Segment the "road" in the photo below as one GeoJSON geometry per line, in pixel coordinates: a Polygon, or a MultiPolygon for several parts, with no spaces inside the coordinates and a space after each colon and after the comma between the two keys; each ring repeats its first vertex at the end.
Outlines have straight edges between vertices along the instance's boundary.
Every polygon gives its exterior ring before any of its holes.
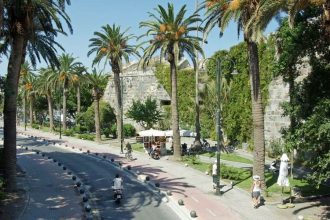
{"type": "Polygon", "coordinates": [[[128,174],[107,162],[89,155],[81,154],[73,152],[66,148],[58,147],[51,144],[47,145],[42,142],[38,142],[34,140],[17,136],[17,145],[28,146],[32,150],[38,150],[43,152],[47,155],[61,163],[78,176],[82,181],[84,185],[89,187],[89,190],[93,196],[92,205],[98,210],[100,219],[108,220],[109,219],[138,219],[136,220],[151,219],[163,220],[172,219],[179,219],[179,217],[157,196],[144,185],[136,180],[128,174]],[[124,198],[120,205],[114,203],[112,197],[111,182],[117,172],[124,178],[124,198]]]}

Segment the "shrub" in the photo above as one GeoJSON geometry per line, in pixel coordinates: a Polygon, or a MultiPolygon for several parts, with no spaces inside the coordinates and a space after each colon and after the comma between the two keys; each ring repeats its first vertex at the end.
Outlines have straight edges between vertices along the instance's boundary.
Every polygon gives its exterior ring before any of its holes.
{"type": "Polygon", "coordinates": [[[238,181],[240,181],[244,180],[248,178],[252,175],[251,170],[247,170],[245,169],[228,166],[221,164],[220,168],[221,172],[220,171],[221,177],[221,178],[238,181]]]}
{"type": "Polygon", "coordinates": [[[113,124],[110,129],[110,133],[113,137],[114,139],[117,138],[117,129],[116,131],[117,127],[116,124],[113,124]]]}
{"type": "Polygon", "coordinates": [[[64,131],[63,134],[63,135],[68,136],[74,136],[75,134],[75,133],[74,129],[68,129],[64,131]]]}
{"type": "Polygon", "coordinates": [[[283,152],[283,150],[282,152],[283,146],[281,140],[275,140],[271,141],[268,148],[266,149],[268,157],[275,158],[280,157],[283,152]]]}
{"type": "Polygon", "coordinates": [[[124,137],[132,137],[136,135],[136,131],[133,125],[129,124],[124,124],[124,130],[123,128],[124,132],[124,137]]]}
{"type": "Polygon", "coordinates": [[[89,140],[93,141],[95,137],[95,135],[91,134],[80,134],[79,133],[78,138],[85,140],[89,140]]]}
{"type": "Polygon", "coordinates": [[[111,133],[109,128],[104,128],[102,131],[106,138],[109,138],[110,134],[111,133]]]}
{"type": "Polygon", "coordinates": [[[32,124],[32,128],[35,129],[39,129],[40,127],[40,125],[38,124],[32,124]]]}

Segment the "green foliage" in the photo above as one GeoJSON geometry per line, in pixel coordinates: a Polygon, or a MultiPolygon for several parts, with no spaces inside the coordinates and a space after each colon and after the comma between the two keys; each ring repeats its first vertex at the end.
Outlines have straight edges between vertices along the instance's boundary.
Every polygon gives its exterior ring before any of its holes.
{"type": "Polygon", "coordinates": [[[32,124],[32,128],[35,129],[39,129],[40,127],[40,125],[38,124],[32,124]]]}
{"type": "Polygon", "coordinates": [[[128,117],[134,120],[142,126],[148,129],[152,128],[154,124],[158,122],[162,117],[160,110],[158,108],[156,99],[151,99],[153,98],[149,97],[145,100],[144,104],[141,100],[137,100],[137,101],[133,100],[133,104],[132,105],[128,110],[126,114],[127,116],[128,117]]]}
{"type": "Polygon", "coordinates": [[[281,156],[282,155],[284,146],[281,140],[274,140],[270,142],[269,146],[266,150],[267,152],[267,156],[271,158],[276,158],[281,156]]]}
{"type": "Polygon", "coordinates": [[[221,173],[220,171],[221,177],[222,178],[237,181],[242,181],[247,179],[251,177],[252,173],[252,171],[250,170],[234,167],[223,165],[225,164],[221,164],[221,169],[220,167],[221,173]]]}
{"type": "Polygon", "coordinates": [[[80,139],[87,140],[89,140],[93,141],[95,137],[95,135],[93,134],[79,134],[78,137],[80,139]]]}
{"type": "Polygon", "coordinates": [[[112,124],[111,128],[110,129],[110,133],[113,137],[115,140],[117,137],[117,128],[116,124],[112,124]]]}
{"type": "Polygon", "coordinates": [[[330,80],[329,74],[330,68],[329,64],[330,56],[329,48],[330,44],[326,37],[321,19],[313,19],[321,14],[314,10],[306,10],[298,16],[297,23],[293,29],[289,28],[286,22],[283,23],[277,35],[280,40],[280,48],[281,53],[277,67],[277,73],[282,75],[289,83],[290,87],[290,102],[284,104],[284,114],[290,117],[291,126],[283,131],[286,150],[291,151],[296,148],[306,166],[312,171],[308,177],[311,184],[318,187],[328,179],[330,178],[330,158],[329,151],[330,139],[329,135],[330,129],[330,90],[329,86],[330,80]],[[303,80],[298,83],[294,81],[302,72],[299,67],[307,56],[311,67],[311,73],[303,80]],[[314,22],[309,22],[312,17],[314,22]]]}
{"type": "Polygon", "coordinates": [[[123,131],[124,129],[124,137],[134,137],[136,135],[136,131],[133,125],[129,124],[124,124],[123,131]]]}
{"type": "MultiPolygon", "coordinates": [[[[89,107],[88,107],[87,111],[81,113],[77,115],[77,130],[79,133],[87,131],[87,132],[91,132],[95,131],[94,107],[93,105],[89,107]]],[[[115,116],[113,110],[109,104],[105,102],[101,101],[100,104],[100,121],[101,129],[104,133],[104,129],[109,128],[111,124],[115,122],[115,116]]]]}
{"type": "Polygon", "coordinates": [[[75,131],[72,127],[72,129],[66,129],[63,133],[63,135],[68,136],[75,136],[75,131]]]}
{"type": "MultiPolygon", "coordinates": [[[[195,113],[195,106],[194,101],[195,93],[191,91],[195,91],[195,71],[192,69],[185,69],[183,70],[179,70],[177,75],[178,87],[177,86],[178,92],[178,104],[180,123],[180,127],[186,129],[194,129],[195,113]]],[[[171,86],[169,66],[165,65],[158,65],[155,74],[159,81],[164,87],[168,94],[171,94],[170,90],[171,86]]],[[[170,121],[170,117],[165,117],[170,115],[170,107],[165,109],[165,116],[164,118],[170,121]]],[[[163,122],[163,128],[167,128],[170,126],[163,122]]]]}

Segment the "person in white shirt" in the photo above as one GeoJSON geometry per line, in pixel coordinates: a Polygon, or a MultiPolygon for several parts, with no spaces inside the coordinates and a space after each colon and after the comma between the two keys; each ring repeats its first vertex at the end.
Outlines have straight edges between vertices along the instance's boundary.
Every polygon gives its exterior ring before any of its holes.
{"type": "Polygon", "coordinates": [[[116,175],[113,181],[113,187],[112,187],[114,190],[123,189],[123,185],[122,187],[123,182],[122,178],[118,175],[120,174],[116,174],[116,175]]]}
{"type": "Polygon", "coordinates": [[[215,160],[212,167],[212,173],[213,183],[213,187],[215,190],[217,185],[218,179],[217,164],[217,160],[215,160]]]}

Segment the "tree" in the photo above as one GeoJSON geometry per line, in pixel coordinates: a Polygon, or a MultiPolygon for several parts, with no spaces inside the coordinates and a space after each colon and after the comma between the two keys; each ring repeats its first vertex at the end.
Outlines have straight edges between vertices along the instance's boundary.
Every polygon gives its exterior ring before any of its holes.
{"type": "Polygon", "coordinates": [[[157,51],[159,50],[163,58],[164,56],[170,64],[171,92],[171,105],[173,138],[174,152],[174,158],[177,159],[181,158],[179,126],[178,99],[177,88],[177,67],[179,59],[185,52],[191,59],[195,68],[197,67],[196,60],[196,54],[199,53],[203,54],[202,48],[200,46],[200,42],[203,40],[199,37],[190,35],[195,31],[201,31],[202,29],[196,25],[196,22],[200,22],[201,20],[198,13],[194,12],[191,16],[185,18],[186,10],[186,5],[183,5],[176,15],[174,9],[174,5],[169,3],[166,9],[160,5],[155,9],[156,13],[149,13],[152,20],[141,22],[140,27],[148,29],[145,34],[140,37],[146,37],[150,36],[153,38],[144,42],[144,44],[148,44],[144,51],[143,57],[140,62],[142,66],[146,66],[157,51]]]}
{"type": "Polygon", "coordinates": [[[95,138],[97,142],[100,142],[101,140],[100,118],[99,102],[104,92],[105,87],[107,82],[107,76],[103,74],[100,72],[98,73],[94,67],[92,73],[88,73],[88,71],[84,77],[87,81],[88,85],[92,86],[92,94],[94,102],[95,124],[96,138],[95,138]]]}
{"type": "Polygon", "coordinates": [[[243,28],[244,41],[246,42],[248,50],[249,69],[250,83],[251,87],[252,107],[253,129],[254,153],[253,174],[260,176],[263,183],[264,183],[265,148],[264,137],[264,118],[261,92],[260,85],[259,65],[258,46],[253,37],[255,33],[253,32],[251,28],[248,28],[248,24],[252,16],[258,9],[260,1],[258,0],[235,0],[231,1],[221,0],[209,0],[204,2],[203,7],[207,9],[206,16],[207,14],[205,28],[206,35],[217,23],[221,29],[222,34],[232,19],[238,23],[238,32],[243,28]]]}
{"type": "Polygon", "coordinates": [[[54,87],[54,86],[50,80],[49,82],[49,78],[52,73],[52,69],[50,68],[43,68],[41,69],[40,70],[40,74],[37,81],[37,92],[38,94],[46,96],[47,100],[48,107],[49,123],[49,127],[51,132],[55,131],[54,130],[54,116],[53,111],[54,107],[53,100],[52,91],[54,87]]]}
{"type": "Polygon", "coordinates": [[[136,46],[127,44],[134,36],[132,35],[128,35],[127,31],[121,31],[120,26],[116,26],[114,23],[112,26],[108,25],[102,26],[102,32],[94,32],[95,37],[90,39],[90,51],[88,52],[88,56],[94,53],[97,53],[93,61],[93,65],[99,64],[103,58],[106,64],[107,60],[108,61],[112,69],[114,76],[114,84],[117,101],[116,109],[117,129],[118,138],[120,142],[121,152],[123,152],[123,140],[124,142],[123,130],[122,111],[121,86],[120,88],[121,82],[120,75],[122,68],[121,64],[123,60],[129,63],[129,56],[132,55],[139,56],[136,46]]]}
{"type": "Polygon", "coordinates": [[[65,34],[60,17],[65,21],[71,31],[72,31],[69,18],[65,12],[65,5],[71,1],[67,0],[48,0],[44,1],[34,0],[27,1],[23,0],[15,0],[11,1],[3,1],[3,9],[0,4],[1,14],[3,24],[1,28],[1,36],[2,44],[0,50],[0,54],[10,54],[9,59],[5,89],[4,112],[4,135],[5,175],[7,190],[12,191],[16,189],[16,114],[19,76],[21,66],[25,60],[26,54],[28,54],[32,65],[35,65],[37,60],[43,59],[48,63],[54,67],[59,63],[56,57],[56,47],[60,47],[53,39],[59,34],[65,34]]]}
{"type": "Polygon", "coordinates": [[[64,131],[66,130],[67,110],[67,100],[69,91],[69,87],[78,81],[82,71],[83,71],[82,64],[81,62],[77,62],[75,58],[71,55],[67,54],[62,54],[59,58],[60,65],[57,71],[53,71],[53,73],[49,78],[51,82],[56,85],[60,84],[63,89],[63,104],[62,108],[63,112],[63,117],[62,126],[64,131]]]}
{"type": "Polygon", "coordinates": [[[157,123],[158,121],[162,119],[162,116],[160,111],[158,108],[156,100],[151,98],[152,97],[148,97],[145,101],[144,103],[139,100],[135,101],[134,99],[132,105],[128,110],[126,114],[128,117],[133,119],[134,120],[142,126],[147,129],[153,128],[153,124],[157,123]]]}

